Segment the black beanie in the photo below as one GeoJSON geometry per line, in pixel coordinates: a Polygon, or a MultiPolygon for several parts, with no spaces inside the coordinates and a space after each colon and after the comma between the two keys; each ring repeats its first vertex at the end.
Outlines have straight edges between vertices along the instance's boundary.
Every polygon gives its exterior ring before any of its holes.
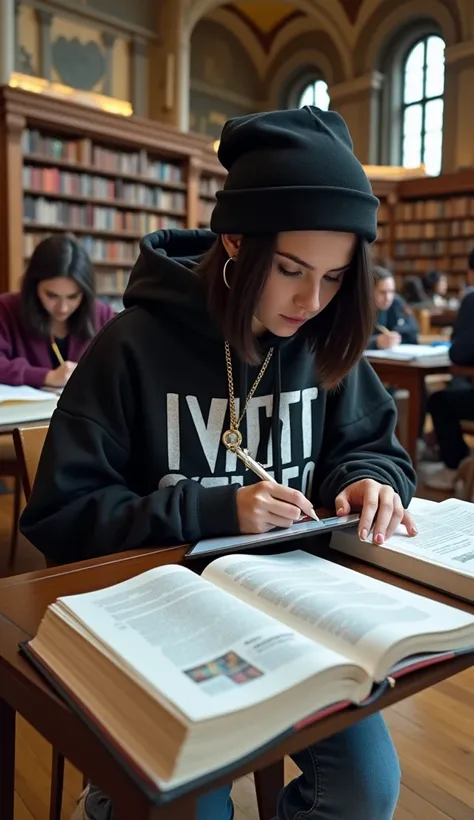
{"type": "Polygon", "coordinates": [[[354,233],[372,242],[376,239],[378,199],[372,194],[370,182],[361,164],[355,156],[349,131],[342,117],[334,111],[323,111],[311,105],[299,109],[275,111],[238,117],[229,120],[223,128],[218,154],[219,160],[228,172],[223,190],[216,192],[217,203],[211,217],[211,229],[216,233],[243,234],[274,233],[302,230],[324,230],[354,233]]]}

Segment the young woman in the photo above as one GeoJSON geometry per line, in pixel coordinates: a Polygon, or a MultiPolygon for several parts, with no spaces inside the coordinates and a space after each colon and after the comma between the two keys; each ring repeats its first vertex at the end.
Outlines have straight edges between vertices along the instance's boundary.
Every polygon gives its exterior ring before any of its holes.
{"type": "Polygon", "coordinates": [[[395,280],[390,270],[379,266],[375,266],[375,302],[377,310],[377,316],[375,328],[370,338],[368,349],[389,349],[399,344],[416,344],[418,340],[418,326],[414,317],[407,312],[404,301],[396,292],[395,280]]]}
{"type": "MultiPolygon", "coordinates": [[[[461,422],[474,419],[474,386],[471,378],[463,376],[455,376],[445,389],[432,393],[428,400],[427,409],[433,420],[433,434],[432,439],[436,444],[426,447],[422,453],[424,458],[437,456],[434,462],[420,464],[422,478],[425,485],[431,488],[449,492],[454,491],[458,477],[458,470],[463,460],[472,453],[464,439],[461,422]]],[[[471,367],[474,363],[474,292],[470,292],[463,299],[452,331],[449,355],[453,364],[471,367]]]]}
{"type": "Polygon", "coordinates": [[[424,289],[422,279],[418,276],[409,276],[404,278],[402,296],[408,306],[418,308],[428,308],[433,304],[424,289]]]}
{"type": "MultiPolygon", "coordinates": [[[[361,509],[360,532],[380,545],[402,520],[413,535],[414,523],[404,510],[414,493],[415,475],[407,455],[395,439],[395,405],[362,355],[374,322],[373,278],[368,243],[375,239],[378,202],[356,157],[345,123],[337,113],[306,107],[300,110],[271,112],[229,120],[223,131],[218,156],[229,173],[223,190],[218,193],[210,231],[164,231],[145,237],[125,298],[127,308],[96,338],[64,392],[50,427],[32,496],[22,518],[22,531],[50,560],[65,562],[136,547],[194,541],[207,536],[262,532],[289,525],[314,505],[337,509],[338,515],[361,509]],[[239,443],[274,474],[275,482],[261,481],[245,468],[238,455],[239,443]]],[[[377,715],[293,757],[304,773],[282,791],[278,819],[390,820],[400,787],[397,757],[382,717],[377,715]]],[[[230,784],[198,800],[197,820],[231,820],[230,784]]],[[[104,820],[111,816],[110,802],[93,786],[82,794],[74,820],[104,820]]]]}
{"type": "Polygon", "coordinates": [[[0,384],[25,385],[37,388],[45,386],[61,388],[65,385],[93,336],[111,319],[114,313],[107,305],[95,299],[91,261],[82,245],[70,235],[58,234],[46,238],[35,248],[25,273],[20,291],[0,294],[0,384]]]}
{"type": "Polygon", "coordinates": [[[431,301],[432,305],[436,308],[442,308],[447,307],[448,303],[447,293],[448,291],[448,282],[446,274],[437,270],[433,270],[426,273],[423,277],[423,286],[431,301]]]}

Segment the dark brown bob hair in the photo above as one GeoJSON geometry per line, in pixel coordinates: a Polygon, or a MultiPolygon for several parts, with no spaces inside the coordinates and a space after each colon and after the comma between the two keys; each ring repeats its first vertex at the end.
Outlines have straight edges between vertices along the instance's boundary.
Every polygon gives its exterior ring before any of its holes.
{"type": "MultiPolygon", "coordinates": [[[[369,243],[364,239],[359,239],[350,267],[344,275],[341,286],[337,294],[323,311],[304,325],[299,332],[307,337],[311,350],[316,354],[318,378],[322,386],[328,389],[335,388],[362,356],[375,323],[376,311],[374,296],[374,273],[369,243]]],[[[225,337],[243,361],[255,365],[261,361],[257,340],[252,331],[251,322],[267,278],[272,268],[277,235],[265,235],[242,236],[238,255],[228,272],[229,290],[225,285],[222,273],[228,255],[219,237],[200,263],[199,271],[207,288],[209,310],[219,325],[225,337]]]]}
{"type": "Polygon", "coordinates": [[[96,332],[94,321],[95,315],[95,294],[93,266],[85,248],[75,237],[67,233],[61,233],[47,237],[36,246],[31,257],[22,280],[21,293],[22,321],[27,331],[38,336],[48,336],[50,332],[50,316],[42,305],[37,294],[38,284],[42,281],[63,277],[72,278],[84,297],[77,309],[68,319],[68,331],[73,335],[86,341],[92,338],[96,332]]]}

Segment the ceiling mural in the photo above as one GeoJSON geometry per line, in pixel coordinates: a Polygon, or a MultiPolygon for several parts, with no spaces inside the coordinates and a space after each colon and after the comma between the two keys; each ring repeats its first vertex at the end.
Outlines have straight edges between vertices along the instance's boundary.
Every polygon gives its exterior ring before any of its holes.
{"type": "Polygon", "coordinates": [[[338,0],[343,7],[351,23],[353,24],[356,22],[359,11],[363,3],[363,0],[338,0]]]}
{"type": "Polygon", "coordinates": [[[240,0],[240,2],[233,3],[231,7],[238,9],[244,16],[263,32],[270,32],[275,26],[280,25],[295,11],[295,4],[280,1],[270,2],[263,0],[240,0]]]}
{"type": "Polygon", "coordinates": [[[226,4],[224,8],[245,23],[259,41],[264,51],[268,54],[276,37],[290,22],[306,16],[304,12],[298,9],[292,4],[285,2],[273,2],[241,0],[241,2],[226,4]]]}

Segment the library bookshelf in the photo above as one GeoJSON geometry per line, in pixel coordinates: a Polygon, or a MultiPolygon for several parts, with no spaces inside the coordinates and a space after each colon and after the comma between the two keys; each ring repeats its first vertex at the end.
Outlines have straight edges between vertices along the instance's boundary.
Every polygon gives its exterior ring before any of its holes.
{"type": "MultiPolygon", "coordinates": [[[[377,238],[372,248],[372,255],[375,262],[383,266],[390,266],[393,253],[393,212],[397,199],[397,182],[392,180],[372,179],[371,181],[373,192],[378,198],[380,202],[377,218],[377,238]]],[[[370,170],[368,169],[369,176],[370,178],[370,170]]]]}
{"type": "Polygon", "coordinates": [[[405,275],[422,275],[429,270],[437,269],[447,274],[450,291],[456,294],[465,283],[468,253],[474,249],[474,169],[468,169],[435,177],[403,181],[398,185],[397,200],[393,214],[393,260],[397,281],[400,285],[405,275]]]}
{"type": "MultiPolygon", "coordinates": [[[[223,186],[226,173],[218,161],[212,141],[197,134],[185,134],[168,125],[133,116],[123,116],[66,100],[3,85],[0,89],[0,211],[2,238],[0,245],[0,291],[18,289],[25,266],[37,242],[54,231],[70,231],[82,241],[93,259],[98,294],[118,308],[143,235],[161,228],[195,228],[208,226],[217,190],[223,186]]],[[[404,275],[421,273],[434,266],[449,273],[451,290],[457,289],[464,271],[466,254],[474,244],[474,170],[437,177],[401,178],[403,169],[390,169],[385,178],[381,167],[367,166],[374,192],[381,201],[378,217],[378,237],[373,249],[374,259],[381,264],[393,263],[399,286],[404,275]]]]}
{"type": "Polygon", "coordinates": [[[3,236],[0,245],[0,287],[1,291],[17,289],[25,266],[37,243],[55,231],[69,231],[84,243],[95,265],[97,294],[113,303],[120,302],[143,235],[158,229],[207,227],[216,190],[222,186],[225,176],[210,142],[198,135],[184,134],[166,125],[136,117],[124,117],[74,103],[5,86],[0,88],[0,211],[3,236]]]}

